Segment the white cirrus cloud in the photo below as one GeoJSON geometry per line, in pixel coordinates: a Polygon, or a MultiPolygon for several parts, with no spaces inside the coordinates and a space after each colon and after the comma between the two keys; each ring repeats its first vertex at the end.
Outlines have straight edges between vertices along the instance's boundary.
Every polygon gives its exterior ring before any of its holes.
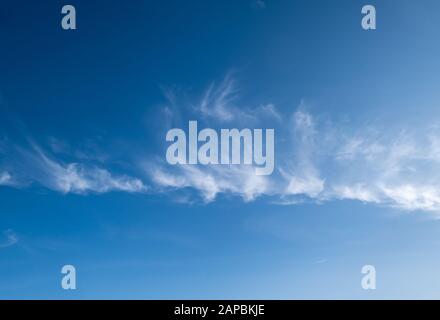
{"type": "MultiPolygon", "coordinates": [[[[159,161],[150,165],[147,173],[153,184],[162,191],[170,192],[181,189],[192,189],[199,193],[205,202],[213,201],[221,194],[230,194],[239,196],[246,201],[252,201],[262,196],[270,197],[273,203],[286,204],[296,204],[307,200],[320,202],[352,200],[374,205],[390,207],[408,211],[420,210],[425,211],[440,212],[440,132],[435,130],[433,125],[429,130],[417,130],[390,125],[354,124],[338,123],[327,117],[316,117],[308,111],[308,105],[303,101],[290,115],[280,113],[273,103],[265,104],[253,108],[237,108],[238,91],[236,82],[228,75],[220,86],[212,86],[206,91],[200,104],[195,104],[206,126],[215,128],[221,125],[244,127],[252,120],[252,124],[258,123],[267,128],[275,128],[276,136],[276,171],[270,176],[256,178],[251,167],[215,165],[211,166],[171,166],[159,161]]],[[[197,114],[186,115],[181,112],[179,120],[183,124],[191,119],[197,119],[197,114]]],[[[178,98],[174,96],[174,104],[179,105],[178,98]]]]}
{"type": "Polygon", "coordinates": [[[414,210],[431,211],[440,212],[440,185],[414,185],[402,183],[402,184],[394,186],[386,186],[382,187],[384,201],[389,201],[390,205],[394,206],[394,207],[412,211],[414,210]]]}
{"type": "Polygon", "coordinates": [[[245,202],[254,200],[259,196],[270,192],[269,183],[267,178],[263,176],[255,176],[253,167],[247,166],[213,166],[209,167],[195,166],[179,166],[170,171],[165,165],[161,166],[157,165],[149,165],[148,172],[154,183],[158,186],[167,190],[186,188],[191,188],[199,191],[202,197],[205,202],[210,202],[216,199],[217,195],[224,193],[228,193],[242,197],[245,202]]]}
{"type": "Polygon", "coordinates": [[[222,81],[218,83],[212,82],[204,92],[200,101],[192,102],[187,102],[188,106],[182,102],[178,103],[176,94],[167,89],[165,92],[166,97],[170,105],[165,108],[175,110],[175,106],[179,104],[180,109],[179,121],[183,117],[182,113],[194,113],[191,115],[203,118],[207,123],[228,124],[241,124],[245,123],[250,126],[254,125],[264,119],[266,122],[269,120],[281,121],[281,116],[273,103],[265,103],[255,107],[249,107],[240,100],[240,88],[237,82],[234,78],[232,72],[228,72],[222,81]]]}
{"type": "Polygon", "coordinates": [[[25,173],[25,177],[33,182],[37,182],[42,185],[48,188],[65,194],[70,193],[85,194],[90,192],[99,193],[104,193],[114,191],[118,191],[135,193],[146,192],[148,188],[141,179],[128,176],[124,174],[120,175],[112,174],[109,170],[94,165],[83,163],[64,163],[49,156],[35,143],[31,143],[31,149],[18,148],[22,159],[21,173],[25,173]]]}
{"type": "MultiPolygon", "coordinates": [[[[244,106],[239,97],[240,88],[229,73],[219,85],[212,84],[197,98],[187,101],[171,90],[165,90],[167,104],[150,120],[161,127],[153,132],[159,136],[160,150],[152,149],[146,158],[138,160],[152,186],[148,186],[140,179],[128,174],[114,174],[116,170],[104,167],[106,158],[96,164],[92,157],[82,156],[67,161],[57,152],[57,158],[45,151],[35,143],[30,143],[30,147],[15,147],[2,152],[2,167],[9,171],[0,171],[0,185],[15,185],[20,179],[38,183],[57,192],[83,194],[116,191],[139,193],[169,193],[175,200],[191,202],[194,194],[205,203],[215,201],[221,195],[237,196],[247,202],[266,197],[273,203],[292,205],[306,201],[318,202],[351,200],[408,211],[426,211],[440,213],[440,127],[434,123],[423,128],[405,127],[405,123],[379,125],[358,123],[336,122],[328,116],[312,114],[304,101],[292,110],[283,113],[271,102],[259,103],[254,107],[244,106]],[[235,165],[169,165],[165,163],[166,144],[164,131],[176,127],[186,129],[189,120],[198,120],[201,127],[216,128],[275,128],[275,170],[271,176],[256,176],[253,166],[235,165]],[[183,197],[179,190],[189,191],[183,197]],[[13,148],[17,153],[10,153],[13,148]]],[[[53,150],[61,150],[61,145],[55,144],[53,150]]]]}

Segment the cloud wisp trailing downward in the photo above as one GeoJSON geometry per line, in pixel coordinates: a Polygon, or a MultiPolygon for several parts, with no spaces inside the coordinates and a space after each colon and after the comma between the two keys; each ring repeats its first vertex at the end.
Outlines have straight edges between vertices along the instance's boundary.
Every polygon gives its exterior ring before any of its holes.
{"type": "Polygon", "coordinates": [[[335,124],[333,128],[317,127],[314,141],[308,141],[303,150],[313,150],[315,163],[311,160],[307,161],[316,175],[312,175],[311,183],[319,181],[316,185],[323,186],[321,191],[314,194],[308,194],[311,198],[325,201],[338,199],[347,200],[356,200],[368,203],[374,203],[409,210],[440,211],[440,185],[439,181],[440,158],[435,151],[435,146],[440,140],[440,136],[434,132],[425,132],[405,130],[373,130],[367,127],[348,132],[337,129],[339,125],[335,124]]]}
{"type": "MultiPolygon", "coordinates": [[[[256,107],[249,107],[240,103],[240,88],[230,71],[220,83],[212,82],[204,92],[202,98],[193,103],[192,101],[188,102],[180,101],[180,113],[191,114],[203,119],[208,123],[213,123],[227,125],[238,124],[254,125],[264,119],[265,122],[274,120],[281,121],[281,116],[273,104],[269,103],[262,104],[256,107]]],[[[173,99],[174,109],[177,102],[175,95],[172,95],[173,99]]]]}
{"type": "Polygon", "coordinates": [[[319,170],[316,168],[315,159],[316,143],[315,141],[317,134],[314,121],[311,115],[300,110],[293,114],[290,121],[292,129],[289,134],[292,141],[292,153],[288,155],[289,160],[279,169],[284,179],[288,180],[288,186],[284,191],[284,195],[306,195],[313,198],[318,196],[324,189],[325,182],[320,176],[319,170]]]}

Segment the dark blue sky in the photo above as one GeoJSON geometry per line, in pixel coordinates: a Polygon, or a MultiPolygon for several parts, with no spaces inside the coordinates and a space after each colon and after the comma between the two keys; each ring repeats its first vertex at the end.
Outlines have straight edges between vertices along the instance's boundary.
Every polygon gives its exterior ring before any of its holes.
{"type": "Polygon", "coordinates": [[[438,184],[440,159],[439,102],[440,46],[438,42],[440,2],[432,0],[366,1],[377,8],[377,31],[366,31],[361,28],[361,9],[365,1],[340,0],[190,1],[2,1],[0,11],[0,298],[438,298],[439,238],[440,189],[438,184]],[[189,120],[198,120],[201,126],[216,128],[276,128],[276,164],[273,176],[256,179],[244,168],[171,168],[165,162],[165,132],[175,126],[186,129],[189,120]],[[360,286],[362,265],[373,264],[378,270],[378,290],[364,291],[360,286]],[[77,268],[78,290],[61,290],[61,266],[72,263],[77,268]],[[77,12],[77,31],[61,29],[62,5],[73,4],[77,12]],[[218,116],[226,112],[230,118],[218,116]]]}

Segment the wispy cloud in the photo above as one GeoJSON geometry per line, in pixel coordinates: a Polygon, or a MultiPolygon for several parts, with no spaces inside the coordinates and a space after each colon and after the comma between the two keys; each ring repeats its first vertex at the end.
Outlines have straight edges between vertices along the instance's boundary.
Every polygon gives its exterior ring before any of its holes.
{"type": "Polygon", "coordinates": [[[237,92],[237,90],[234,79],[228,74],[218,87],[215,83],[211,84],[204,94],[202,99],[200,103],[197,107],[201,114],[206,117],[210,118],[214,118],[221,121],[232,121],[236,116],[235,108],[233,105],[237,92]]]}
{"type": "MultiPolygon", "coordinates": [[[[131,167],[144,168],[135,174],[149,181],[147,186],[142,179],[123,173],[105,164],[106,158],[101,158],[97,165],[94,157],[77,157],[68,161],[59,157],[66,145],[52,139],[52,154],[33,142],[26,146],[14,146],[15,154],[4,145],[0,151],[6,160],[2,160],[0,174],[0,185],[17,185],[17,181],[36,183],[58,192],[83,194],[116,191],[139,193],[168,193],[177,201],[194,202],[194,195],[205,203],[215,201],[220,195],[237,196],[248,202],[264,196],[272,203],[292,205],[306,201],[326,202],[351,200],[410,211],[418,210],[440,212],[440,127],[428,124],[425,128],[408,128],[388,126],[339,123],[328,117],[310,113],[307,103],[303,101],[289,113],[281,112],[271,101],[252,106],[243,106],[237,81],[229,74],[218,84],[213,83],[198,97],[164,89],[166,103],[156,115],[153,122],[163,124],[166,128],[151,134],[159,134],[160,150],[152,150],[131,167]],[[189,120],[198,120],[201,126],[213,128],[232,128],[255,127],[275,129],[275,172],[269,176],[256,176],[253,166],[222,165],[200,166],[191,165],[173,166],[164,163],[166,146],[163,131],[175,127],[185,128],[189,120]],[[5,167],[8,157],[12,157],[5,167]]],[[[69,154],[78,154],[70,149],[69,154]]]]}
{"type": "MultiPolygon", "coordinates": [[[[200,101],[195,103],[191,102],[189,104],[193,106],[193,110],[198,116],[203,118],[208,122],[213,122],[221,124],[246,123],[249,125],[253,125],[264,119],[267,121],[273,120],[280,121],[281,117],[273,103],[266,103],[256,107],[250,107],[240,102],[240,88],[237,82],[234,78],[232,72],[229,72],[220,83],[212,82],[204,92],[200,101]]],[[[172,105],[176,105],[176,96],[167,91],[167,96],[171,96],[172,105]]],[[[185,105],[180,102],[180,108],[185,109],[185,105]]]]}
{"type": "MultiPolygon", "coordinates": [[[[90,163],[74,162],[65,162],[58,160],[51,156],[35,143],[31,141],[27,147],[21,146],[15,146],[13,149],[17,150],[8,161],[16,163],[14,170],[19,173],[19,179],[23,181],[17,181],[17,185],[28,185],[33,183],[37,183],[45,187],[65,194],[70,193],[82,194],[93,193],[104,193],[113,191],[132,192],[138,193],[147,191],[147,186],[143,183],[141,179],[128,176],[124,174],[118,175],[111,173],[108,169],[100,167],[90,163]]],[[[11,179],[10,173],[4,173],[0,176],[2,184],[8,184],[11,179]]]]}
{"type": "Polygon", "coordinates": [[[349,186],[345,185],[333,187],[333,197],[342,200],[358,200],[362,202],[371,203],[376,203],[380,202],[376,192],[369,187],[361,184],[356,184],[349,186]]]}
{"type": "Polygon", "coordinates": [[[0,241],[0,248],[6,248],[12,246],[17,243],[19,239],[15,232],[11,229],[6,229],[8,230],[3,231],[3,236],[1,240],[0,241]]]}
{"type": "Polygon", "coordinates": [[[402,184],[391,186],[383,186],[381,189],[384,201],[389,200],[391,205],[400,208],[408,210],[440,211],[440,185],[427,184],[423,185],[414,185],[402,183],[402,184]]]}
{"type": "Polygon", "coordinates": [[[153,166],[149,166],[149,173],[154,183],[158,186],[168,191],[173,189],[192,188],[200,192],[204,201],[209,202],[213,201],[221,193],[228,193],[242,197],[246,201],[251,201],[259,196],[270,192],[269,183],[267,178],[263,176],[256,176],[252,167],[248,166],[214,166],[210,167],[190,166],[184,166],[176,167],[172,172],[167,167],[153,166]]]}
{"type": "MultiPolygon", "coordinates": [[[[147,172],[153,184],[163,191],[190,189],[197,190],[205,202],[214,201],[219,194],[228,194],[237,195],[250,202],[261,196],[269,196],[275,204],[294,204],[307,200],[322,202],[340,200],[352,200],[411,211],[418,210],[440,212],[440,138],[440,134],[432,128],[424,132],[420,130],[415,131],[368,125],[347,126],[343,123],[335,123],[333,119],[322,117],[316,117],[308,111],[307,105],[304,101],[289,115],[283,114],[271,103],[253,108],[242,108],[240,112],[234,112],[238,95],[237,84],[229,75],[219,87],[210,86],[205,94],[201,104],[197,104],[207,126],[217,127],[224,124],[240,126],[247,126],[247,119],[253,119],[254,123],[267,124],[270,120],[270,127],[275,127],[277,144],[276,155],[276,171],[273,175],[263,178],[254,176],[251,168],[240,166],[169,166],[160,161],[149,165],[147,172]]],[[[188,120],[183,116],[180,120],[184,122],[188,120]]]]}
{"type": "Polygon", "coordinates": [[[63,164],[50,158],[42,151],[40,147],[33,145],[34,153],[29,155],[29,159],[32,158],[33,164],[41,170],[34,177],[42,184],[54,190],[64,193],[83,193],[92,192],[103,193],[111,191],[138,192],[144,192],[147,188],[141,180],[137,178],[133,178],[126,175],[114,175],[107,170],[99,167],[86,165],[78,163],[73,163],[63,164]]]}
{"type": "Polygon", "coordinates": [[[5,172],[0,172],[0,185],[9,185],[11,182],[12,178],[10,174],[8,172],[4,171],[5,172]]]}
{"type": "Polygon", "coordinates": [[[280,169],[283,178],[288,181],[287,187],[284,191],[284,195],[306,195],[310,197],[318,197],[324,189],[325,180],[320,177],[319,171],[316,167],[315,162],[316,154],[315,156],[316,143],[315,141],[317,134],[314,121],[311,115],[299,109],[291,116],[291,126],[292,130],[288,133],[292,135],[291,140],[292,153],[288,155],[289,158],[280,169]]]}
{"type": "Polygon", "coordinates": [[[254,0],[251,2],[252,8],[257,9],[265,9],[266,7],[266,2],[263,0],[254,0]]]}

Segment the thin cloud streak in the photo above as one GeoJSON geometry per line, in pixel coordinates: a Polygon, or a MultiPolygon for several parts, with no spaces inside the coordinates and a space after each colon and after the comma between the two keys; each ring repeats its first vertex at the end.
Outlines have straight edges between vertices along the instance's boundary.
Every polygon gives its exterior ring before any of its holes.
{"type": "MultiPolygon", "coordinates": [[[[29,147],[15,146],[17,152],[10,161],[18,163],[15,169],[20,175],[21,182],[17,181],[16,186],[25,186],[37,183],[49,189],[65,194],[72,193],[77,194],[100,193],[105,193],[113,191],[117,191],[133,193],[145,193],[149,188],[143,183],[141,179],[128,176],[124,174],[120,175],[116,175],[104,168],[92,164],[76,162],[65,163],[50,156],[36,143],[31,141],[29,147]]],[[[2,184],[7,184],[11,179],[9,174],[4,174],[0,177],[5,180],[2,184]]]]}
{"type": "Polygon", "coordinates": [[[104,193],[112,191],[135,192],[145,192],[147,188],[140,179],[130,177],[126,175],[115,176],[105,169],[93,166],[89,166],[77,163],[73,163],[63,164],[54,160],[49,158],[39,147],[34,145],[35,154],[34,157],[35,163],[39,166],[44,177],[40,175],[37,179],[40,183],[54,190],[64,193],[87,193],[89,192],[104,193]]]}
{"type": "Polygon", "coordinates": [[[3,238],[0,243],[0,249],[2,249],[13,246],[14,245],[19,241],[18,237],[15,232],[11,229],[6,229],[8,230],[3,231],[3,238]]]}

